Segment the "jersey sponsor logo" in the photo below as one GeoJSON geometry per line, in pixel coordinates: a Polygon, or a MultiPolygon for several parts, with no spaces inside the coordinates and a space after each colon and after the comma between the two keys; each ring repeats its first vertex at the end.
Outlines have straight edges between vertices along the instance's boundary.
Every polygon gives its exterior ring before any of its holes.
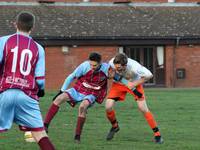
{"type": "Polygon", "coordinates": [[[101,86],[93,86],[85,82],[82,83],[84,87],[96,90],[100,90],[101,88],[101,86]]]}
{"type": "Polygon", "coordinates": [[[27,80],[21,78],[9,76],[7,77],[6,78],[6,83],[12,84],[25,87],[29,87],[29,84],[27,80]]]}

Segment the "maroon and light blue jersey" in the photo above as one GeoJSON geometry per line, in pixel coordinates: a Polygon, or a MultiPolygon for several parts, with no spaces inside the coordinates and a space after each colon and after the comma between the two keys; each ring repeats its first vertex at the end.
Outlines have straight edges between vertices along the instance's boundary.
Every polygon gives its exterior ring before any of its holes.
{"type": "Polygon", "coordinates": [[[44,49],[29,36],[19,32],[16,32],[18,33],[12,35],[6,36],[0,38],[0,92],[2,92],[6,90],[11,88],[14,89],[19,89],[21,90],[29,96],[37,100],[38,100],[37,93],[39,89],[44,89],[45,75],[45,56],[44,49]]]}
{"type": "Polygon", "coordinates": [[[61,89],[63,91],[65,91],[73,80],[76,79],[78,79],[77,80],[73,88],[77,90],[76,91],[80,92],[81,94],[88,95],[92,94],[93,95],[96,97],[96,102],[101,103],[102,103],[107,93],[107,85],[108,73],[110,66],[110,65],[106,63],[102,63],[100,68],[99,70],[94,72],[91,68],[89,61],[85,61],[76,68],[73,73],[70,74],[66,79],[61,89]]]}

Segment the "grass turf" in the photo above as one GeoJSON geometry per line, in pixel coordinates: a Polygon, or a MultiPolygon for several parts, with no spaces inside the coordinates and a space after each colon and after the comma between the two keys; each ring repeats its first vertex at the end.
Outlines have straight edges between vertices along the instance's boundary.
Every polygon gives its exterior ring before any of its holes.
{"type": "MultiPolygon", "coordinates": [[[[81,142],[81,144],[75,144],[73,140],[74,132],[76,126],[77,108],[79,107],[71,108],[68,104],[63,104],[60,109],[49,128],[49,136],[58,150],[79,150],[77,149],[86,150],[153,150],[157,149],[162,150],[198,150],[200,147],[199,141],[200,135],[200,104],[199,93],[200,89],[146,89],[146,97],[148,105],[159,125],[164,140],[164,144],[158,145],[152,142],[153,136],[152,132],[141,113],[138,111],[136,103],[129,94],[124,102],[117,102],[115,108],[120,127],[120,131],[117,133],[112,141],[106,141],[106,135],[110,128],[111,127],[105,116],[105,112],[104,105],[95,104],[92,108],[88,109],[87,119],[83,131],[81,142]]],[[[34,143],[25,143],[23,132],[19,131],[17,125],[13,125],[12,129],[7,132],[0,134],[0,150],[36,150],[40,148],[34,143]]],[[[56,92],[51,92],[49,91],[44,98],[41,99],[40,104],[43,115],[44,116],[47,111],[52,99],[56,92]]]]}

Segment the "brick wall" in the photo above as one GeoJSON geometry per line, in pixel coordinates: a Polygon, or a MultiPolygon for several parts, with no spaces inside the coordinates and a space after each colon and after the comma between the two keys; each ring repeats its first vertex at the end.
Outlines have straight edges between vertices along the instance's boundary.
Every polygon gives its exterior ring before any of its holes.
{"type": "MultiPolygon", "coordinates": [[[[88,58],[88,54],[93,51],[99,52],[103,57],[103,61],[107,61],[115,55],[118,51],[118,47],[101,47],[103,46],[95,47],[84,47],[80,47],[70,48],[68,53],[64,54],[61,47],[45,47],[46,53],[46,88],[52,90],[59,89],[67,76],[81,63],[88,58]]],[[[200,69],[199,71],[200,65],[200,46],[195,46],[189,45],[191,46],[182,46],[176,47],[170,46],[166,46],[165,51],[165,66],[166,70],[165,75],[166,79],[165,83],[166,87],[200,87],[200,69]],[[176,79],[176,68],[184,68],[186,72],[186,79],[176,79]]]]}
{"type": "Polygon", "coordinates": [[[89,47],[82,47],[70,48],[68,53],[66,54],[63,53],[61,47],[47,47],[45,48],[46,56],[46,89],[60,89],[60,88],[66,77],[67,76],[81,63],[88,58],[88,54],[93,51],[99,52],[101,55],[102,53],[103,61],[107,61],[111,59],[118,51],[118,48],[116,47],[91,47],[87,46],[89,47]]]}
{"type": "Polygon", "coordinates": [[[186,72],[186,78],[184,79],[180,79],[176,80],[176,86],[179,87],[200,87],[200,69],[199,71],[200,65],[200,46],[194,46],[190,45],[192,46],[182,46],[177,48],[176,51],[176,68],[185,68],[186,72]]]}
{"type": "Polygon", "coordinates": [[[166,47],[166,86],[169,87],[173,87],[173,85],[176,87],[200,87],[200,69],[199,71],[200,65],[200,46],[195,46],[191,45],[189,46],[180,46],[174,49],[174,47],[170,46],[166,47]],[[177,79],[176,76],[176,69],[180,69],[178,68],[184,68],[186,72],[186,75],[185,79],[177,79]]]}
{"type": "Polygon", "coordinates": [[[166,82],[165,80],[166,87],[173,87],[174,82],[172,81],[174,81],[173,68],[174,64],[173,63],[173,58],[174,60],[173,55],[173,51],[174,47],[172,46],[167,46],[165,49],[165,70],[166,68],[165,76],[166,82]]]}

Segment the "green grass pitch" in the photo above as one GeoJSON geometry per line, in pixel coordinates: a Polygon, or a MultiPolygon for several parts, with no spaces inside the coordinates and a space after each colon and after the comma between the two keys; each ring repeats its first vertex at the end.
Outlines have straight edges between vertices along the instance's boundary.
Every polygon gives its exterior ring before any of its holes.
{"type": "MultiPolygon", "coordinates": [[[[132,150],[153,150],[157,149],[162,150],[196,150],[200,149],[200,142],[199,144],[200,136],[200,89],[156,89],[148,88],[146,91],[146,96],[148,105],[159,125],[164,140],[164,144],[158,145],[152,142],[153,136],[152,132],[141,113],[138,111],[136,103],[131,96],[128,95],[125,102],[118,102],[115,107],[118,120],[121,128],[112,141],[106,141],[105,138],[108,131],[111,127],[105,116],[104,102],[102,105],[96,104],[88,110],[87,119],[83,131],[81,142],[81,144],[74,143],[73,138],[76,124],[77,110],[78,107],[72,108],[65,104],[64,103],[59,112],[53,121],[49,129],[49,136],[58,150],[132,150]]],[[[38,145],[34,143],[25,143],[23,132],[19,131],[18,126],[14,125],[8,132],[0,133],[0,150],[35,150],[39,149],[38,145]]],[[[51,103],[51,99],[57,93],[48,91],[45,97],[41,99],[40,104],[43,115],[44,116],[51,103]]]]}

